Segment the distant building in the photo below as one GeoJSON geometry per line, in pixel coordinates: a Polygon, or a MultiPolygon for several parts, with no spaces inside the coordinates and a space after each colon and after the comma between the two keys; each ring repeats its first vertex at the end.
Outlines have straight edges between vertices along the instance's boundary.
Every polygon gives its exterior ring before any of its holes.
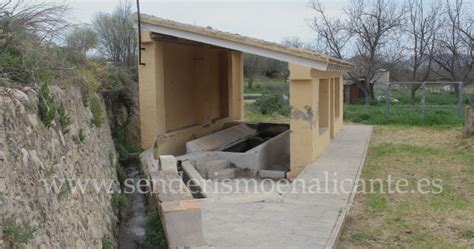
{"type": "MultiPolygon", "coordinates": [[[[365,99],[364,93],[359,87],[356,81],[349,79],[344,78],[344,103],[349,104],[353,104],[365,99]]],[[[385,89],[386,84],[390,81],[390,72],[384,69],[379,69],[376,73],[371,83],[369,91],[373,94],[370,95],[374,96],[374,88],[379,90],[385,89]]],[[[361,78],[358,82],[363,82],[366,80],[361,78]]]]}

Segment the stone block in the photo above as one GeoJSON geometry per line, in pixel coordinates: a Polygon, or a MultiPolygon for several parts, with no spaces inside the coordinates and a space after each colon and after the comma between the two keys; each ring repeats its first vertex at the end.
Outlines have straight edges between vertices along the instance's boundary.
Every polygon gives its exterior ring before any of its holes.
{"type": "Polygon", "coordinates": [[[175,157],[170,155],[165,155],[159,157],[161,167],[161,171],[166,172],[177,173],[177,161],[175,157]]]}
{"type": "Polygon", "coordinates": [[[165,202],[161,203],[160,208],[165,233],[170,248],[183,247],[192,247],[205,245],[205,242],[203,234],[202,225],[201,210],[199,204],[194,200],[183,200],[179,201],[165,202]]]}
{"type": "Polygon", "coordinates": [[[153,173],[150,175],[152,184],[152,191],[158,202],[162,202],[177,201],[182,200],[193,199],[193,198],[189,190],[182,180],[178,173],[163,173],[153,173]]]}
{"type": "Polygon", "coordinates": [[[260,170],[259,172],[259,176],[263,178],[278,179],[282,179],[286,177],[286,172],[284,171],[266,170],[260,170]]]}

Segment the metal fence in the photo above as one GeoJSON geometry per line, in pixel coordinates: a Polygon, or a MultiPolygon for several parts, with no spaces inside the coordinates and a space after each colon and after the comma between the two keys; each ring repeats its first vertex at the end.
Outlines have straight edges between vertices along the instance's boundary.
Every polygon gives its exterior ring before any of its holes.
{"type": "Polygon", "coordinates": [[[455,112],[458,118],[462,118],[464,112],[463,108],[464,104],[464,91],[462,82],[390,82],[385,85],[384,94],[386,106],[385,113],[385,118],[389,118],[392,114],[392,108],[402,109],[406,112],[419,112],[426,116],[427,110],[440,109],[452,109],[452,112],[455,112]],[[411,96],[411,91],[413,87],[418,87],[415,97],[416,97],[416,101],[412,103],[411,96]],[[403,98],[402,102],[397,98],[403,98]]]}

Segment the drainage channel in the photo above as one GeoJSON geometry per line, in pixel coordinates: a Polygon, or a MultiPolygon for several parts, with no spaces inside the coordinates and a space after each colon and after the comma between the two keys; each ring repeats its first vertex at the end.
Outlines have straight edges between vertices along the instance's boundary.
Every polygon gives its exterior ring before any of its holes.
{"type": "MultiPolygon", "coordinates": [[[[145,236],[145,231],[146,207],[147,203],[145,194],[140,193],[140,191],[133,191],[133,193],[125,194],[129,203],[121,212],[121,221],[119,239],[119,249],[139,249],[144,248],[145,236]]],[[[132,179],[135,184],[139,184],[140,175],[139,164],[138,160],[129,160],[128,162],[124,162],[124,169],[128,179],[132,179]]],[[[138,189],[136,185],[134,189],[138,189]]]]}

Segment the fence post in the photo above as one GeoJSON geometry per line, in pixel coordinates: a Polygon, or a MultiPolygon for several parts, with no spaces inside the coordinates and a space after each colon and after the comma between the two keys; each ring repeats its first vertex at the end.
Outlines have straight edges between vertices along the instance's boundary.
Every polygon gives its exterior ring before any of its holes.
{"type": "Polygon", "coordinates": [[[458,84],[458,117],[461,118],[462,118],[463,114],[463,84],[464,83],[460,82],[458,84]]]}
{"type": "Polygon", "coordinates": [[[425,110],[425,106],[426,90],[426,84],[424,81],[421,86],[422,90],[421,103],[421,110],[424,117],[426,113],[425,110]]]}
{"type": "Polygon", "coordinates": [[[386,103],[385,118],[388,119],[390,115],[390,84],[391,83],[387,82],[385,90],[386,103]]]}
{"type": "Polygon", "coordinates": [[[467,106],[465,112],[465,122],[464,137],[467,138],[472,135],[473,117],[473,107],[471,106],[467,106]]]}

